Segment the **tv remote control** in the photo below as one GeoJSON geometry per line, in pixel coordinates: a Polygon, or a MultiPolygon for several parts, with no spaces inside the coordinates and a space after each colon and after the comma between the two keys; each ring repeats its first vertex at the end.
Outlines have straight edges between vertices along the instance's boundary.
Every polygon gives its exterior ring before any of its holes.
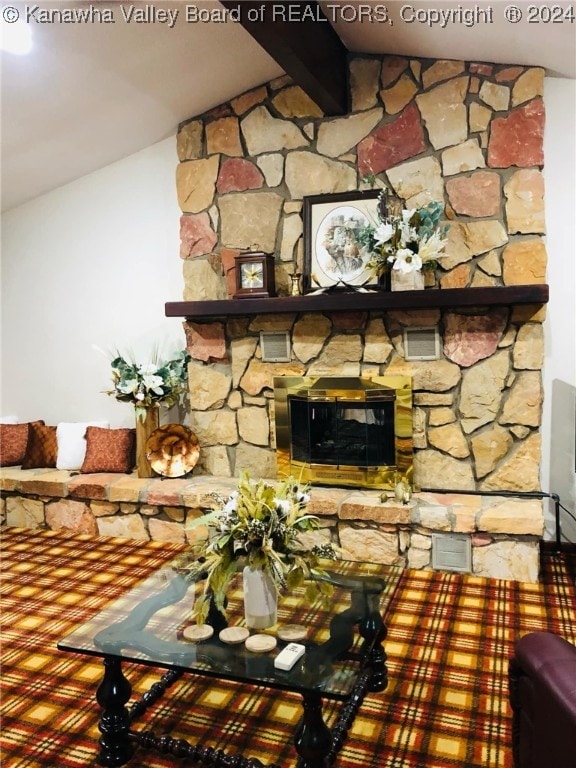
{"type": "Polygon", "coordinates": [[[275,668],[284,671],[289,671],[304,654],[306,649],[304,645],[296,643],[290,643],[275,657],[274,664],[275,668]]]}

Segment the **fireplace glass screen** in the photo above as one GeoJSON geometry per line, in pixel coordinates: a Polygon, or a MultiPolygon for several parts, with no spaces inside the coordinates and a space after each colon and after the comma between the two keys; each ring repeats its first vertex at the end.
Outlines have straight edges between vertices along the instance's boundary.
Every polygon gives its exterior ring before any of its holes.
{"type": "Polygon", "coordinates": [[[310,402],[294,396],[289,399],[290,422],[292,439],[292,455],[295,460],[315,464],[338,465],[342,464],[366,467],[373,465],[386,464],[391,465],[395,463],[394,436],[394,402],[372,403],[339,401],[336,397],[332,402],[310,402]]]}
{"type": "Polygon", "coordinates": [[[397,376],[369,379],[346,377],[278,377],[274,379],[275,395],[275,421],[279,475],[291,474],[310,483],[390,488],[402,477],[410,478],[412,471],[412,440],[411,383],[409,378],[397,376]]]}

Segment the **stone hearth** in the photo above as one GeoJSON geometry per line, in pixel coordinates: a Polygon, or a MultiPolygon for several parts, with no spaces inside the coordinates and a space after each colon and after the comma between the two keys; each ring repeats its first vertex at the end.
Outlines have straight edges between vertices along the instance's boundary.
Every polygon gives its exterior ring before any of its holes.
{"type": "MultiPolygon", "coordinates": [[[[456,494],[419,493],[406,506],[393,500],[381,503],[380,492],[314,487],[311,495],[310,512],[319,516],[322,527],[307,538],[309,545],[331,541],[340,546],[344,558],[419,568],[431,567],[432,534],[463,534],[470,537],[472,546],[472,571],[475,575],[534,582],[538,580],[539,542],[543,528],[542,504],[540,500],[456,494]]],[[[0,474],[4,513],[8,525],[27,528],[44,527],[86,534],[183,543],[204,535],[201,528],[187,530],[187,524],[214,506],[214,492],[226,497],[237,483],[231,478],[202,476],[176,480],[141,479],[131,475],[107,474],[80,475],[61,470],[2,468],[0,474]]]]}

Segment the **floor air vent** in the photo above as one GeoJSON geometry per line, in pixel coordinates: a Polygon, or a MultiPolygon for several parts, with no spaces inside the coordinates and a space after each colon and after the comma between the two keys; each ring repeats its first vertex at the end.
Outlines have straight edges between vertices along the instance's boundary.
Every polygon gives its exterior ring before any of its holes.
{"type": "Polygon", "coordinates": [[[432,568],[439,570],[446,570],[464,572],[471,572],[472,568],[471,545],[471,540],[469,536],[463,535],[432,534],[432,568]]]}

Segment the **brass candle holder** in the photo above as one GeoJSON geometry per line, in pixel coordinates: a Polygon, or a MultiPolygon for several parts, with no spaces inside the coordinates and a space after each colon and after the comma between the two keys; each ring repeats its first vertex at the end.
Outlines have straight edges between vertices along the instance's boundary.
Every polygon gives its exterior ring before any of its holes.
{"type": "Polygon", "coordinates": [[[297,296],[301,294],[300,285],[300,281],[302,274],[298,272],[290,273],[289,276],[291,280],[291,288],[290,295],[297,296]]]}

